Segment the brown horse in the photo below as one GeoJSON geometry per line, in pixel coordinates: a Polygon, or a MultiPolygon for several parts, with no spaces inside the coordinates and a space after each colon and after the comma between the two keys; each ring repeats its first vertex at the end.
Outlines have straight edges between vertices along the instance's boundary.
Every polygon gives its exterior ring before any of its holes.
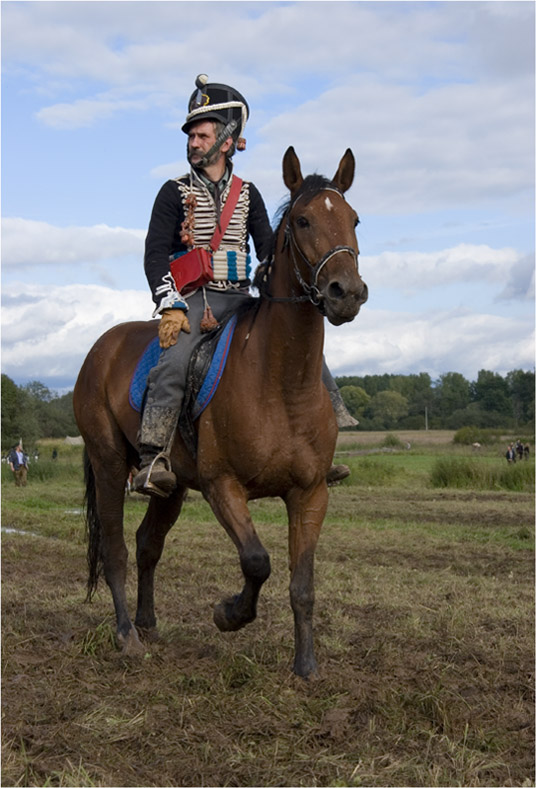
{"type": "Polygon", "coordinates": [[[314,594],[313,567],[315,549],[328,503],[326,478],[334,453],[338,430],[330,400],[321,378],[325,316],[335,326],[354,319],[367,297],[367,289],[358,272],[357,215],[342,196],[354,180],[354,156],[347,150],[332,181],[315,174],[304,179],[293,147],[288,149],[283,160],[283,178],[291,197],[276,233],[274,259],[259,279],[259,295],[239,317],[222,380],[212,400],[197,421],[197,457],[191,456],[177,431],[170,459],[179,484],[169,499],[152,498],[137,533],[138,599],[135,626],[129,617],[125,590],[127,551],[123,534],[123,510],[125,483],[131,467],[138,462],[137,443],[139,415],[129,404],[129,384],[138,359],[157,331],[158,321],[124,323],[111,329],[96,342],[82,366],[74,392],[74,412],[86,446],[86,503],[88,530],[89,598],[95,589],[101,569],[111,591],[117,619],[117,639],[126,654],[143,650],[138,633],[155,634],[154,572],[163,550],[166,534],[177,519],[188,488],[200,490],[236,546],[245,580],[241,593],[216,605],[213,620],[221,631],[237,630],[255,618],[259,590],[270,574],[270,559],[256,532],[248,508],[248,500],[277,496],[285,501],[289,520],[290,596],[295,622],[295,674],[305,677],[316,670],[312,626],[314,594]]]}

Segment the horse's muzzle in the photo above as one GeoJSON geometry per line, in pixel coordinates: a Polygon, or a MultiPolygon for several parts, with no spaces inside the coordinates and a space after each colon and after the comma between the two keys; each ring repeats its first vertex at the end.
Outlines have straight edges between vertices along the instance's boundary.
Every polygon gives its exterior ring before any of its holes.
{"type": "Polygon", "coordinates": [[[352,321],[357,315],[361,306],[368,300],[368,287],[358,275],[357,282],[354,277],[351,283],[347,283],[341,278],[331,280],[321,292],[322,298],[322,307],[324,312],[330,323],[337,325],[352,321]]]}

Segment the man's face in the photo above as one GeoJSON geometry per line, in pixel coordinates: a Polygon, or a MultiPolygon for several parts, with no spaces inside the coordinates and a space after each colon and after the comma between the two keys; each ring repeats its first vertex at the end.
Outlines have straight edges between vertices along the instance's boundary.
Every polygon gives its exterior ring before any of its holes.
{"type": "MultiPolygon", "coordinates": [[[[209,151],[216,141],[216,137],[213,123],[209,121],[199,121],[190,127],[188,133],[188,143],[189,161],[194,166],[198,165],[201,161],[204,155],[209,151]]],[[[216,152],[216,157],[221,156],[220,152],[216,152]]]]}
{"type": "MultiPolygon", "coordinates": [[[[216,133],[213,121],[198,121],[190,126],[188,133],[188,160],[194,167],[199,165],[204,156],[212,147],[216,141],[216,133]]],[[[232,146],[233,142],[232,138],[228,137],[226,141],[213,153],[209,160],[204,166],[206,167],[217,163],[220,159],[225,159],[225,155],[232,146]]]]}

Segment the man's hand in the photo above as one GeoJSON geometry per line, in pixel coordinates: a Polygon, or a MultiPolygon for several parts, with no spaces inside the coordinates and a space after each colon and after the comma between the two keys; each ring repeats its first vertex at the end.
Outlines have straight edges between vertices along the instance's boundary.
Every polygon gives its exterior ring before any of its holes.
{"type": "Polygon", "coordinates": [[[163,312],[159,326],[159,336],[160,346],[164,349],[176,344],[181,329],[187,333],[191,333],[190,325],[185,311],[181,309],[168,309],[163,312]]]}

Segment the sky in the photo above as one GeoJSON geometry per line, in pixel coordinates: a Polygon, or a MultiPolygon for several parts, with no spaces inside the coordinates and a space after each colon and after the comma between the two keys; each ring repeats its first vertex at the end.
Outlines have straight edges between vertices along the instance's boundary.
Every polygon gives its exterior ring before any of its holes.
{"type": "Polygon", "coordinates": [[[196,74],[207,73],[210,81],[231,84],[247,98],[251,113],[245,133],[248,149],[235,155],[235,172],[259,187],[271,218],[287,196],[281,170],[284,151],[294,145],[304,172],[333,176],[348,146],[356,157],[356,178],[346,197],[359,214],[360,271],[369,288],[369,300],[353,322],[337,328],[326,323],[325,355],[333,375],[430,374],[433,381],[449,371],[475,381],[481,368],[499,373],[534,369],[535,125],[534,2],[337,2],[201,2],[144,0],[35,2],[1,1],[1,56],[2,370],[20,386],[36,379],[59,394],[72,389],[82,362],[95,340],[107,329],[123,321],[152,319],[153,305],[143,269],[144,241],[155,196],[165,180],[187,173],[186,138],[181,129],[196,74]]]}

